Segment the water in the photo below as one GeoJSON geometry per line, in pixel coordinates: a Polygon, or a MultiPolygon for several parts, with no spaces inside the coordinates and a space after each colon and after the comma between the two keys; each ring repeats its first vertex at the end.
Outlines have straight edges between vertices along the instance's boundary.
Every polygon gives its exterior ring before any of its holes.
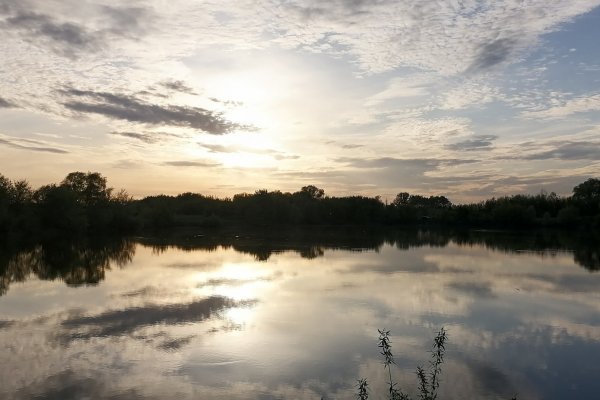
{"type": "Polygon", "coordinates": [[[516,233],[487,232],[453,233],[433,232],[329,231],[278,231],[204,236],[186,233],[171,237],[73,243],[49,243],[17,249],[3,249],[0,256],[0,399],[91,399],[287,399],[354,398],[356,379],[368,378],[371,398],[385,398],[385,374],[377,348],[377,328],[389,329],[397,365],[393,371],[401,389],[416,394],[415,366],[427,365],[432,339],[441,326],[449,333],[439,399],[508,399],[517,393],[519,399],[596,398],[600,390],[600,297],[599,248],[593,239],[558,232],[516,233]]]}

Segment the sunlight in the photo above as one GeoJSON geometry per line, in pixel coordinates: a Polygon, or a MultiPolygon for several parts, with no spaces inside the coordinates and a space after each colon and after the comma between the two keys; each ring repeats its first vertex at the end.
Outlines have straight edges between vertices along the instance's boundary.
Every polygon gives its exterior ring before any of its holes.
{"type": "Polygon", "coordinates": [[[212,281],[212,290],[213,294],[217,294],[237,301],[250,300],[255,300],[264,289],[264,287],[268,282],[264,275],[251,266],[243,264],[228,264],[223,266],[221,270],[210,277],[204,276],[202,279],[203,282],[212,281]]]}
{"type": "Polygon", "coordinates": [[[259,129],[266,129],[274,124],[274,113],[268,111],[270,107],[281,95],[281,86],[274,83],[272,78],[273,74],[266,70],[258,69],[257,70],[241,72],[217,77],[215,81],[214,89],[217,94],[218,98],[226,108],[224,115],[226,118],[239,124],[250,125],[259,129]]]}
{"type": "Polygon", "coordinates": [[[231,322],[237,325],[244,325],[251,321],[254,313],[253,309],[248,307],[238,307],[234,308],[228,309],[225,315],[227,319],[231,320],[231,322]]]}

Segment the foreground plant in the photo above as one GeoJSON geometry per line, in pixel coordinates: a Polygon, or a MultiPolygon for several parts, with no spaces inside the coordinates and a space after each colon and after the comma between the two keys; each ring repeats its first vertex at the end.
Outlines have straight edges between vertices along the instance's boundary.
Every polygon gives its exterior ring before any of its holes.
{"type": "MultiPolygon", "coordinates": [[[[431,351],[432,359],[429,363],[429,371],[427,372],[419,365],[416,372],[419,383],[418,387],[420,400],[436,400],[440,381],[441,367],[444,359],[445,345],[448,337],[445,329],[442,327],[435,337],[433,347],[431,351]]],[[[381,350],[380,354],[384,357],[384,367],[388,372],[388,396],[389,400],[413,400],[410,396],[400,390],[392,375],[391,367],[395,362],[391,349],[390,330],[378,330],[379,334],[379,339],[378,346],[381,350]]],[[[361,400],[368,400],[368,384],[366,379],[359,379],[357,397],[361,400]]]]}
{"type": "MultiPolygon", "coordinates": [[[[432,359],[429,362],[429,370],[427,371],[421,366],[417,366],[416,373],[418,381],[419,400],[437,400],[438,396],[438,389],[440,385],[441,366],[444,362],[445,348],[445,344],[448,339],[446,330],[442,327],[435,337],[431,352],[432,359]]],[[[413,400],[410,396],[399,389],[397,384],[393,379],[391,369],[392,364],[396,364],[391,350],[390,330],[378,330],[379,333],[378,346],[381,350],[380,354],[384,357],[384,367],[388,372],[388,400],[413,400]]],[[[367,379],[358,379],[357,390],[357,398],[360,400],[369,400],[367,379]]],[[[510,400],[517,400],[516,394],[510,400]]]]}

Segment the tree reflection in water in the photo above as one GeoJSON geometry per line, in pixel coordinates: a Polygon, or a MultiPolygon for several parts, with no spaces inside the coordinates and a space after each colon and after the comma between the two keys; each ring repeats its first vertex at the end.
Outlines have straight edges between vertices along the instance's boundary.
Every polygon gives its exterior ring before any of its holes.
{"type": "Polygon", "coordinates": [[[151,247],[154,253],[159,254],[171,247],[186,251],[214,251],[220,248],[231,248],[238,252],[252,255],[257,261],[266,261],[274,254],[285,251],[295,251],[303,258],[312,259],[323,256],[326,250],[340,249],[358,251],[378,251],[385,244],[392,245],[402,250],[418,247],[445,247],[452,243],[461,246],[484,246],[492,250],[510,253],[526,251],[538,253],[543,257],[568,252],[573,254],[574,262],[590,271],[600,271],[600,237],[596,235],[563,231],[472,231],[363,228],[354,230],[350,229],[331,228],[318,230],[310,229],[285,229],[265,231],[247,231],[239,233],[221,233],[201,234],[186,232],[173,232],[154,237],[132,238],[90,238],[78,241],[50,241],[24,248],[5,247],[0,249],[0,295],[6,294],[11,283],[25,281],[32,277],[45,280],[63,280],[68,286],[95,285],[104,279],[106,271],[115,266],[122,267],[132,261],[137,243],[151,247]]]}
{"type": "Polygon", "coordinates": [[[44,280],[63,280],[68,286],[93,285],[97,284],[105,278],[105,272],[115,266],[122,267],[131,262],[135,253],[135,241],[128,239],[105,239],[96,238],[83,241],[59,241],[45,242],[28,248],[14,249],[5,249],[0,252],[0,295],[5,294],[12,282],[22,282],[33,277],[44,280]]]}

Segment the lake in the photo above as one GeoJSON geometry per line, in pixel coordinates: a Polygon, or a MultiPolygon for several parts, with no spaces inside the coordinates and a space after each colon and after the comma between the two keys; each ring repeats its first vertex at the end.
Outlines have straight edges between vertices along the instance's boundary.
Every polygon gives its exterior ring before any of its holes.
{"type": "Polygon", "coordinates": [[[349,229],[273,230],[214,234],[190,232],[115,240],[90,240],[86,242],[55,242],[0,248],[0,399],[13,399],[351,399],[355,398],[357,378],[368,379],[371,398],[386,398],[386,374],[378,348],[378,329],[389,329],[396,365],[391,369],[400,388],[417,398],[416,366],[428,364],[433,337],[442,326],[448,333],[439,399],[509,399],[517,393],[519,399],[596,398],[600,392],[600,245],[588,235],[565,232],[449,232],[429,230],[382,230],[349,229]]]}

